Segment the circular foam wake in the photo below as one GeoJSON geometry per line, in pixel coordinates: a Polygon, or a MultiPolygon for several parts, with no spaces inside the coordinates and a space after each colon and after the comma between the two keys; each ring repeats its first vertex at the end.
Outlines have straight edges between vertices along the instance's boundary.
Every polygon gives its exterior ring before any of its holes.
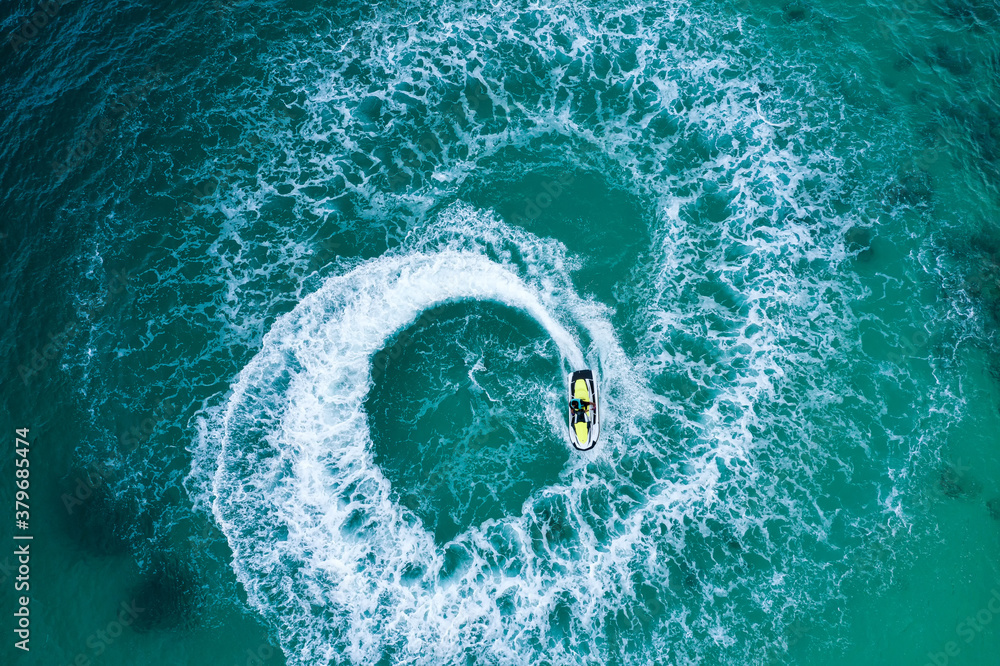
{"type": "MultiPolygon", "coordinates": [[[[835,147],[840,107],[814,91],[810,77],[790,64],[767,67],[744,53],[754,37],[735,24],[692,30],[709,20],[682,7],[526,8],[480,14],[445,6],[413,23],[380,14],[334,44],[329,71],[301,91],[306,130],[286,136],[281,159],[301,159],[295,218],[320,218],[335,204],[345,215],[346,238],[405,237],[398,255],[375,259],[331,280],[277,324],[241,377],[224,413],[203,425],[219,461],[214,486],[215,511],[235,553],[236,569],[256,608],[275,625],[292,662],[450,663],[473,657],[484,663],[579,663],[583,658],[620,663],[764,663],[800,617],[820,618],[837,597],[841,571],[826,565],[827,534],[839,509],[820,510],[831,496],[844,503],[851,493],[826,493],[839,461],[814,423],[850,424],[834,405],[851,384],[835,368],[850,339],[855,278],[840,269],[850,200],[843,196],[835,147]],[[570,364],[579,347],[566,330],[575,324],[601,377],[606,410],[597,462],[567,467],[558,483],[532,495],[521,515],[471,528],[441,550],[408,512],[391,501],[388,483],[372,461],[362,405],[370,380],[370,355],[387,337],[439,301],[486,298],[522,309],[544,326],[570,364]],[[623,313],[612,328],[607,308],[574,296],[563,246],[538,236],[561,238],[609,225],[593,208],[569,215],[571,169],[581,165],[650,204],[650,246],[602,299],[623,313]],[[493,206],[499,170],[532,171],[543,175],[538,188],[525,184],[508,226],[467,210],[434,218],[440,208],[480,190],[479,203],[493,206]],[[617,346],[615,328],[632,339],[635,369],[617,346]],[[341,68],[346,53],[364,72],[341,68]],[[329,182],[350,193],[327,197],[329,182]],[[323,138],[304,147],[301,134],[323,138]]],[[[235,296],[227,315],[242,325],[273,304],[284,266],[304,266],[299,228],[283,228],[289,263],[247,264],[240,233],[213,253],[235,296]]],[[[316,57],[291,65],[293,80],[312,81],[316,57]]],[[[263,206],[268,186],[246,192],[246,209],[263,206]]],[[[563,426],[555,404],[544,407],[554,430],[563,426]]],[[[216,467],[196,451],[195,470],[216,467]]]]}
{"type": "MultiPolygon", "coordinates": [[[[412,652],[440,664],[470,648],[490,645],[498,658],[513,647],[502,641],[545,622],[547,603],[564,586],[588,587],[586,561],[572,563],[578,574],[556,584],[546,548],[568,548],[580,526],[570,526],[572,504],[562,486],[546,488],[523,516],[473,527],[441,550],[416,517],[393,500],[389,483],[374,462],[364,403],[372,384],[373,359],[394,334],[418,320],[422,312],[441,304],[467,300],[494,301],[528,313],[553,339],[566,366],[584,367],[584,354],[568,325],[591,311],[581,299],[561,293],[552,279],[525,282],[510,264],[503,265],[475,252],[447,249],[435,252],[419,251],[371,260],[329,281],[275,323],[258,355],[242,371],[226,404],[201,430],[218,458],[212,483],[213,511],[233,550],[237,573],[255,607],[279,620],[283,644],[306,663],[324,663],[335,656],[372,664],[388,651],[412,652]],[[564,524],[565,534],[536,538],[540,524],[551,526],[554,519],[564,524]]],[[[552,436],[565,441],[560,405],[541,405],[553,429],[552,436]]],[[[595,340],[606,324],[578,320],[574,323],[595,340]]],[[[619,355],[612,349],[592,354],[592,366],[619,355]]],[[[553,561],[568,563],[573,557],[556,549],[553,561]]]]}

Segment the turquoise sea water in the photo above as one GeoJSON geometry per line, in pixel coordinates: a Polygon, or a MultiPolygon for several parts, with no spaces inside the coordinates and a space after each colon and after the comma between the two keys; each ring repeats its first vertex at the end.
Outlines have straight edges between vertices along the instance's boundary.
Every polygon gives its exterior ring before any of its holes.
{"type": "Polygon", "coordinates": [[[658,2],[373,3],[234,2],[146,5],[71,0],[62,4],[9,3],[0,20],[0,176],[3,218],[3,424],[9,440],[1,459],[3,664],[801,664],[1000,664],[1000,363],[1000,230],[995,217],[1000,179],[1000,6],[989,0],[878,2],[658,2]],[[14,649],[14,429],[31,428],[31,652],[14,649]],[[567,446],[563,389],[567,371],[593,367],[604,397],[601,443],[586,455],[567,446]]]}

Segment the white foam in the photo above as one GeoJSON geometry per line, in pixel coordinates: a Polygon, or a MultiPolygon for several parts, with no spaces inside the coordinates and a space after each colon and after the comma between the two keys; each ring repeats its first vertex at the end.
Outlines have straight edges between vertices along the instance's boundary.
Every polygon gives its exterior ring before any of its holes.
{"type": "MultiPolygon", "coordinates": [[[[735,26],[704,32],[690,27],[713,22],[678,5],[646,14],[647,7],[509,9],[485,15],[462,3],[436,8],[411,25],[380,13],[338,49],[373,75],[351,78],[336,68],[307,93],[308,132],[337,147],[313,157],[326,178],[354,174],[345,187],[362,202],[363,224],[394,226],[406,210],[405,239],[384,257],[347,267],[275,324],[206,435],[194,466],[215,472],[214,509],[235,553],[235,566],[256,608],[276,624],[292,663],[310,664],[336,655],[357,663],[374,662],[390,648],[400,663],[444,663],[472,654],[497,663],[579,664],[580,654],[608,656],[607,626],[622,615],[642,633],[636,576],[654,588],[664,612],[650,621],[653,644],[634,646],[639,656],[669,649],[678,663],[707,661],[704,644],[734,648],[732,664],[755,651],[732,636],[757,632],[716,603],[724,594],[752,593],[748,608],[767,611],[777,635],[796,613],[808,613],[836,594],[836,571],[807,567],[809,555],[767,535],[774,522],[821,541],[831,522],[818,508],[812,467],[790,492],[761,470],[771,457],[819,450],[816,467],[846,468],[850,453],[827,452],[808,418],[848,391],[838,376],[803,396],[788,395],[793,381],[807,385],[850,340],[852,277],[832,280],[845,253],[837,237],[852,221],[831,211],[840,183],[828,136],[836,133],[837,103],[810,89],[808,80],[796,74],[797,100],[760,93],[781,77],[710,37],[735,26]],[[371,353],[434,304],[463,299],[493,299],[525,311],[546,329],[569,364],[597,367],[605,398],[605,428],[592,465],[576,457],[556,484],[531,497],[522,516],[474,526],[456,540],[469,552],[466,567],[444,577],[445,554],[389,495],[388,484],[373,463],[362,404],[370,384],[371,353]],[[640,357],[630,360],[618,344],[610,307],[577,297],[569,275],[583,264],[557,242],[505,225],[486,212],[458,205],[437,216],[437,207],[453,198],[478,168],[508,146],[533,151],[557,138],[569,164],[599,153],[603,176],[651,204],[653,242],[629,286],[641,308],[629,324],[639,339],[640,357]],[[770,562],[770,569],[737,577],[697,545],[722,529],[770,562]],[[343,157],[357,151],[423,183],[391,193],[343,157]],[[505,122],[478,119],[461,90],[468,71],[483,83],[491,103],[505,111],[505,122]],[[708,182],[731,192],[730,214],[718,223],[695,219],[708,182]],[[532,59],[538,78],[484,53],[499,51],[474,36],[486,27],[514,58],[532,59]],[[383,101],[389,120],[377,129],[356,110],[373,93],[383,101]],[[552,615],[566,593],[571,625],[563,642],[552,615]],[[694,389],[651,392],[649,384],[684,377],[694,389]],[[404,88],[426,108],[416,118],[393,93],[404,88]],[[708,275],[737,302],[698,292],[708,275]],[[780,132],[795,125],[806,138],[779,144],[780,132]],[[385,145],[407,146],[417,158],[380,152],[385,145]],[[700,357],[676,342],[679,336],[697,339],[700,357]],[[724,259],[729,246],[744,248],[744,258],[724,259]],[[611,61],[634,51],[635,66],[611,61]],[[585,95],[599,83],[603,91],[588,105],[585,95]],[[679,168],[678,153],[696,155],[679,168]],[[804,270],[826,261],[830,270],[804,270]]],[[[551,399],[541,407],[560,441],[564,414],[551,399]]],[[[226,275],[238,287],[254,276],[226,275]]],[[[323,216],[326,201],[309,208],[323,216]]]]}
{"type": "MultiPolygon", "coordinates": [[[[429,663],[451,660],[470,647],[470,632],[478,625],[491,637],[489,650],[522,664],[524,655],[507,640],[546,623],[548,600],[562,588],[592,588],[587,572],[600,561],[573,563],[577,574],[561,581],[542,571],[523,578],[507,578],[488,565],[488,532],[499,529],[521,535],[515,547],[528,574],[534,559],[529,531],[538,518],[530,511],[523,517],[475,527],[457,539],[471,553],[468,568],[443,579],[444,555],[416,519],[392,501],[388,482],[374,463],[363,402],[371,386],[371,358],[396,333],[437,305],[464,300],[495,301],[526,312],[547,331],[568,366],[577,368],[589,363],[622,376],[622,354],[601,309],[563,291],[567,276],[552,272],[532,285],[515,274],[515,266],[498,264],[475,252],[443,248],[438,252],[414,251],[370,261],[331,279],[276,323],[264,339],[263,349],[241,373],[225,408],[202,424],[202,455],[211,450],[218,454],[212,487],[213,511],[233,549],[237,572],[255,606],[282,619],[282,638],[301,646],[296,658],[309,664],[335,650],[356,663],[372,662],[390,644],[429,663]],[[517,617],[501,618],[496,607],[498,595],[513,592],[517,617]],[[586,358],[569,327],[586,330],[595,342],[586,358]],[[337,627],[351,637],[347,644],[329,640],[330,627],[337,627]],[[405,579],[409,570],[423,571],[414,581],[405,579]],[[301,617],[303,602],[313,607],[301,617]]],[[[473,212],[460,208],[445,216],[444,226],[459,229],[473,212]]],[[[478,215],[479,228],[514,233],[489,215],[478,215]]],[[[605,446],[615,448],[613,405],[608,409],[605,446]]],[[[547,489],[545,494],[579,492],[587,484],[574,477],[577,488],[547,489]]],[[[564,442],[564,423],[553,422],[552,437],[564,442]]],[[[560,251],[550,243],[536,242],[534,250],[560,251]]],[[[522,233],[522,249],[531,250],[522,233]]],[[[545,410],[562,414],[553,404],[545,410]]]]}

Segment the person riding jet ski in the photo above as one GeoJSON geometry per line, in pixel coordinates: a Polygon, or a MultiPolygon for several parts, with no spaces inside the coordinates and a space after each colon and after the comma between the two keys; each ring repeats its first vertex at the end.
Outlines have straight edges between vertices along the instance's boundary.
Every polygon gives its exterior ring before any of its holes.
{"type": "Polygon", "coordinates": [[[591,450],[596,444],[600,428],[600,399],[598,395],[598,388],[593,373],[589,368],[570,373],[568,380],[569,400],[567,413],[568,421],[568,432],[570,443],[576,449],[582,451],[591,450]]]}

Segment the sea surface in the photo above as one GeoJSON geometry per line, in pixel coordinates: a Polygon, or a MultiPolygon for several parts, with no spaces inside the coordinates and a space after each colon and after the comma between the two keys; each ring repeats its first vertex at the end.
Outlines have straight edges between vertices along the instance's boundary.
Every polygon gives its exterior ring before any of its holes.
{"type": "Polygon", "coordinates": [[[589,0],[405,2],[11,0],[0,15],[0,344],[4,446],[0,455],[0,663],[35,665],[626,665],[995,666],[1000,663],[1000,7],[996,0],[589,0]],[[31,651],[14,648],[14,429],[31,429],[31,651]],[[581,454],[567,444],[566,373],[592,367],[602,390],[602,434],[596,450],[581,454]]]}

